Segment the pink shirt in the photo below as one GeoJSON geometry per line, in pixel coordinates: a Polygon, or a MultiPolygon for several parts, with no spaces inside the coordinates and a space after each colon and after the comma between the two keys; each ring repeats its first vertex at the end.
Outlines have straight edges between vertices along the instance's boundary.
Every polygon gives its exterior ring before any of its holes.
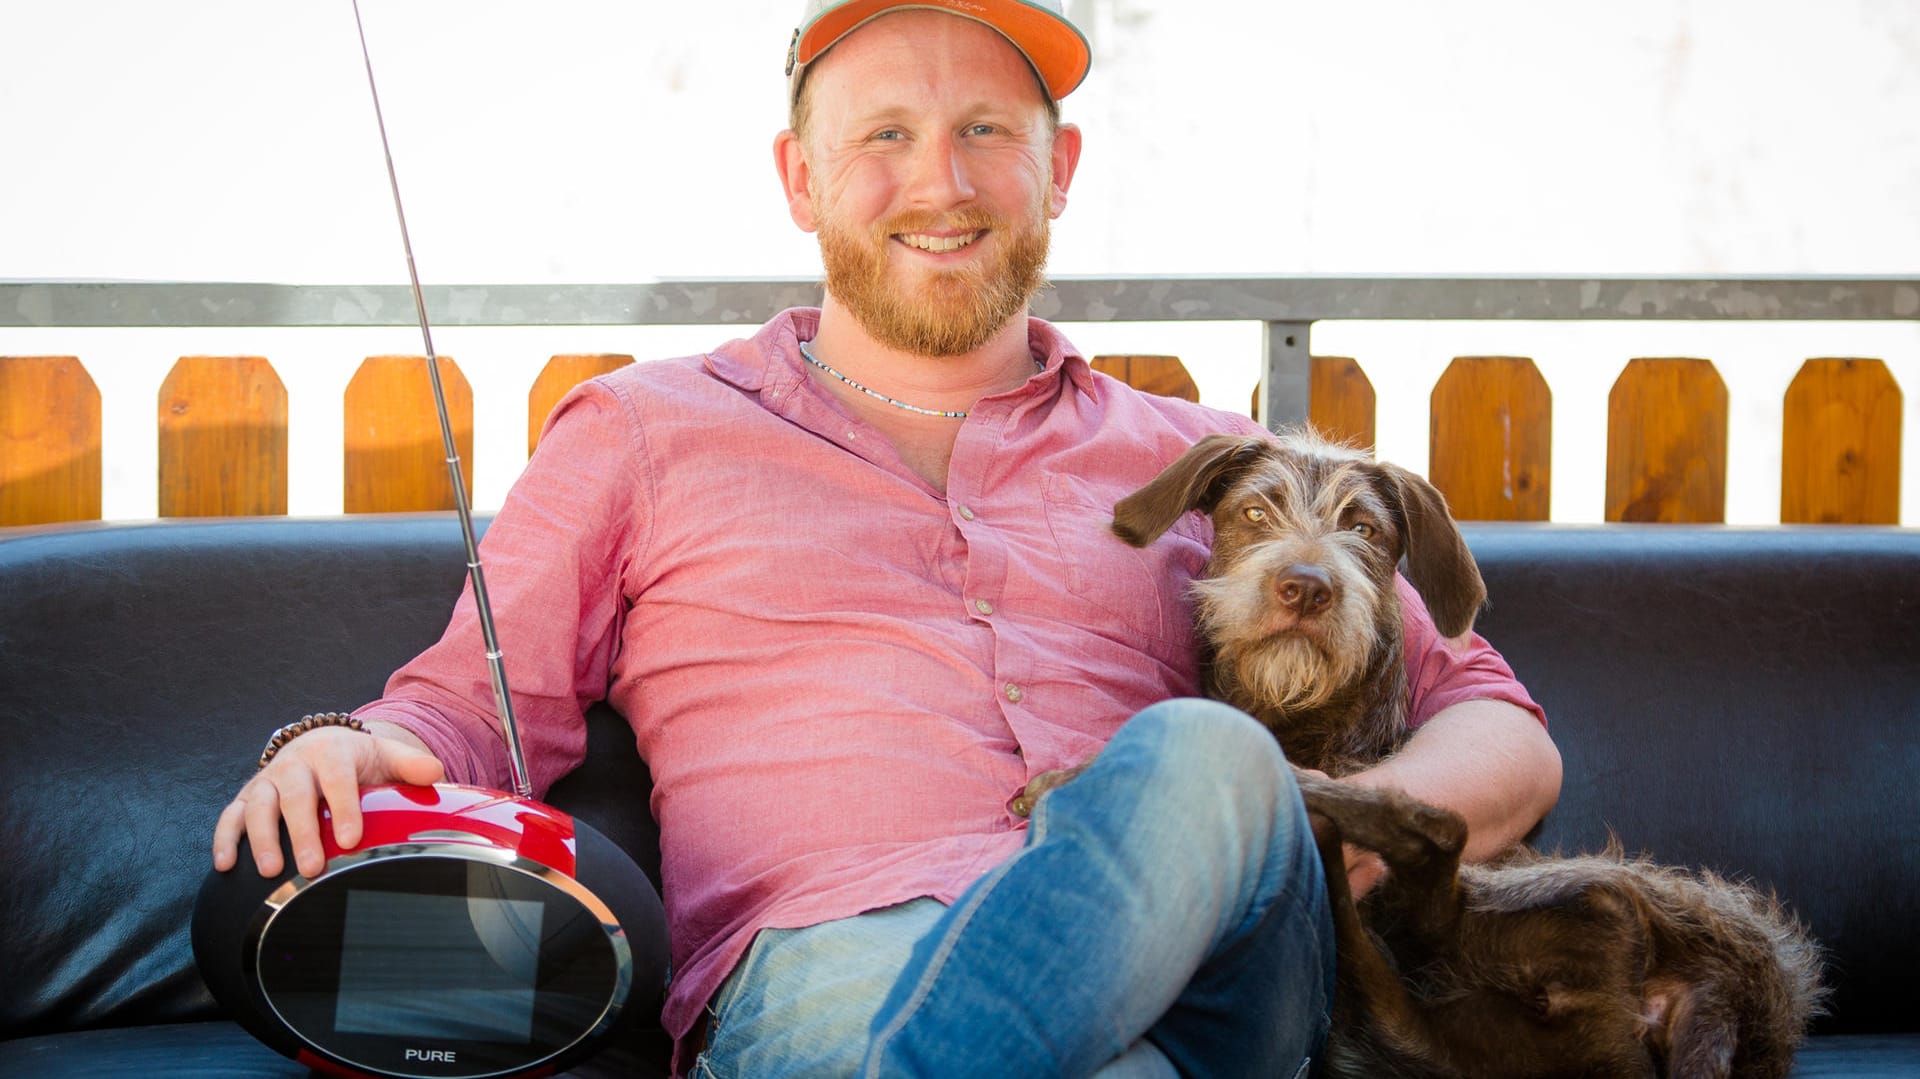
{"type": "MultiPolygon", "coordinates": [[[[1025,823],[1008,802],[1034,774],[1081,763],[1139,708],[1199,689],[1185,587],[1207,558],[1210,522],[1192,513],[1147,551],[1128,547],[1109,532],[1112,507],[1207,432],[1260,430],[1252,420],[1138,392],[1093,370],[1052,325],[1030,321],[1032,352],[1045,366],[1021,388],[980,401],[960,428],[943,497],[806,375],[796,345],[816,330],[818,311],[799,308],[705,356],[634,365],[577,387],[555,412],[532,460],[485,535],[483,560],[536,795],[583,759],[585,707],[604,697],[629,721],[655,781],[650,808],[661,825],[664,894],[675,966],[663,1024],[681,1038],[761,927],[800,927],[924,896],[949,901],[1023,843],[1025,823]]],[[[505,786],[508,774],[470,595],[462,597],[445,638],[393,676],[384,699],[359,714],[400,721],[422,737],[456,781],[505,786]]],[[[1416,722],[1461,699],[1492,696],[1536,709],[1498,654],[1479,640],[1459,654],[1445,647],[1411,589],[1403,589],[1416,722]]]]}

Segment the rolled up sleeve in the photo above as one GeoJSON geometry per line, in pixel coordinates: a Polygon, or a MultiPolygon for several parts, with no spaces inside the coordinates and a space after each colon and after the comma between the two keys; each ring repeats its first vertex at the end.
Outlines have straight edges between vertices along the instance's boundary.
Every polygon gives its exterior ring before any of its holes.
{"type": "Polygon", "coordinates": [[[1496,700],[1508,702],[1530,712],[1545,726],[1546,714],[1520,683],[1509,664],[1491,644],[1474,631],[1452,641],[1440,635],[1422,598],[1408,581],[1396,575],[1396,583],[1402,610],[1406,667],[1410,694],[1409,725],[1417,727],[1448,707],[1469,700],[1496,700]]]}

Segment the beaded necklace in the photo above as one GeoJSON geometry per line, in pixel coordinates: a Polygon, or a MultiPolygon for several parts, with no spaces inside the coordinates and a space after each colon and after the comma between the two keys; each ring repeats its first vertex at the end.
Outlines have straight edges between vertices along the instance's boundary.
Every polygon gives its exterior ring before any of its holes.
{"type": "Polygon", "coordinates": [[[813,355],[807,341],[800,341],[799,346],[803,358],[810,364],[842,382],[865,394],[895,407],[919,414],[941,418],[964,419],[969,415],[967,410],[940,410],[928,409],[895,399],[874,390],[850,378],[813,355]]]}

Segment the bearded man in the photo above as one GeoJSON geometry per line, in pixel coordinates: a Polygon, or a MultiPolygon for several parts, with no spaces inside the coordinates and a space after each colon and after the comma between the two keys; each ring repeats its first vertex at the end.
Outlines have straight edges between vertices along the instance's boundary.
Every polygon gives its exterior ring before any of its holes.
{"type": "MultiPolygon", "coordinates": [[[[583,759],[585,708],[605,699],[627,719],[655,781],[649,808],[659,822],[673,965],[662,1021],[677,1043],[674,1073],[719,1076],[1296,1075],[1324,1037],[1334,961],[1322,869],[1287,764],[1264,727],[1199,692],[1188,585],[1207,559],[1208,523],[1194,515],[1143,551],[1110,533],[1111,508],[1206,433],[1259,431],[1249,419],[1140,393],[1096,373],[1056,328],[1027,314],[1081,154],[1082,132],[1059,120],[1058,104],[1086,75],[1090,50],[1054,0],[812,1],[789,52],[791,127],[775,138],[774,159],[793,221],[819,235],[827,281],[822,308],[785,311],[752,336],[696,357],[636,365],[580,386],[559,406],[482,550],[536,796],[583,759]],[[1029,780],[1094,759],[1082,776],[1036,801],[1024,795],[1029,780]]],[[[279,873],[282,818],[302,873],[321,868],[316,803],[330,803],[340,844],[358,840],[357,786],[391,781],[505,784],[508,771],[470,591],[441,641],[392,676],[383,698],[356,710],[367,731],[328,726],[288,741],[220,816],[214,865],[230,869],[244,833],[262,874],[279,873]]],[[[1538,820],[1557,796],[1560,762],[1533,703],[1484,640],[1444,641],[1420,608],[1406,612],[1415,735],[1405,752],[1355,782],[1392,783],[1468,817],[1474,852],[1500,849],[1538,820]]]]}

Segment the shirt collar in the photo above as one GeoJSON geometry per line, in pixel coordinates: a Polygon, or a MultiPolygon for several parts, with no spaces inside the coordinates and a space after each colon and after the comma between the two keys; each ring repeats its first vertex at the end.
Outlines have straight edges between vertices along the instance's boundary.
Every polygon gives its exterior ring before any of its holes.
{"type": "Polygon", "coordinates": [[[1045,372],[1063,372],[1067,382],[1097,404],[1098,397],[1091,368],[1087,360],[1056,326],[1037,317],[1028,317],[1030,348],[1034,357],[1042,362],[1045,372]]]}

